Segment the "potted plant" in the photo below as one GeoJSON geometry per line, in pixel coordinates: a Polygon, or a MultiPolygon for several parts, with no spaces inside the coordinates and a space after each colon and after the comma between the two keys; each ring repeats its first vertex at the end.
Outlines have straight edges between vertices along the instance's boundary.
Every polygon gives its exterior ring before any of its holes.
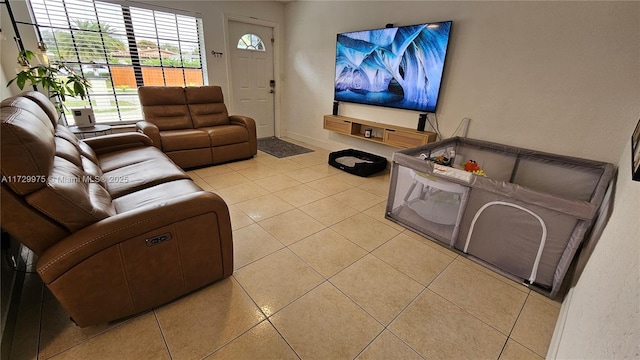
{"type": "Polygon", "coordinates": [[[15,82],[19,89],[23,90],[26,85],[39,86],[46,91],[48,95],[60,113],[64,114],[64,102],[67,96],[74,97],[79,97],[84,100],[88,94],[88,90],[91,86],[85,78],[77,74],[64,63],[30,65],[30,62],[35,56],[33,52],[28,50],[19,51],[18,61],[23,67],[21,71],[12,79],[7,84],[8,87],[15,82]]]}

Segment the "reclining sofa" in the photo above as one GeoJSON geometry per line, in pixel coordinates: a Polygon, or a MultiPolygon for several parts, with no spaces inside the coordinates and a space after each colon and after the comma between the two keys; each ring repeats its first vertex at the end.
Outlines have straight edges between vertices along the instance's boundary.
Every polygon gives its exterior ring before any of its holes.
{"type": "Polygon", "coordinates": [[[154,145],[165,153],[177,164],[183,168],[188,168],[221,163],[250,158],[257,154],[256,124],[252,118],[238,115],[229,116],[223,100],[222,89],[218,86],[186,87],[143,86],[137,89],[145,120],[137,123],[137,130],[152,139],[154,145]]]}
{"type": "Polygon", "coordinates": [[[57,112],[44,94],[29,92],[1,101],[1,227],[38,256],[37,271],[46,285],[75,322],[81,327],[110,321],[138,313],[167,302],[232,274],[233,268],[233,242],[228,207],[220,197],[199,187],[143,134],[132,132],[79,140],[66,127],[57,124],[57,112]]]}

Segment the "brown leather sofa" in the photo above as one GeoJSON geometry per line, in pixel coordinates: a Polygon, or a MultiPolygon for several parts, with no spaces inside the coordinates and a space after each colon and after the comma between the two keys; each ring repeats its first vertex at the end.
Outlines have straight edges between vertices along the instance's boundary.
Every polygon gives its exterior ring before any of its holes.
{"type": "Polygon", "coordinates": [[[45,284],[79,326],[86,326],[110,321],[138,313],[167,302],[232,274],[233,268],[233,242],[228,207],[220,197],[198,187],[188,175],[153,145],[147,136],[134,132],[102,136],[80,141],[65,127],[57,124],[57,111],[45,96],[35,91],[3,100],[1,104],[1,227],[39,256],[37,270],[45,284]]]}
{"type": "Polygon", "coordinates": [[[218,86],[186,87],[143,86],[137,89],[145,120],[137,123],[137,129],[151,138],[154,145],[168,155],[175,163],[184,168],[215,164],[249,158],[257,154],[256,124],[253,119],[245,116],[235,115],[229,116],[223,100],[222,89],[218,86]]]}

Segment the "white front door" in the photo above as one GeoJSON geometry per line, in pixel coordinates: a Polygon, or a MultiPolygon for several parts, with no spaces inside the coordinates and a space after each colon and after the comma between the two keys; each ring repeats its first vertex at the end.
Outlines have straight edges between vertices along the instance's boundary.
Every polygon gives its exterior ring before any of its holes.
{"type": "Polygon", "coordinates": [[[234,114],[249,116],[255,120],[258,138],[275,136],[274,97],[275,86],[274,77],[273,54],[273,28],[257,25],[234,21],[229,21],[229,42],[231,49],[231,76],[233,96],[233,104],[234,114]]]}

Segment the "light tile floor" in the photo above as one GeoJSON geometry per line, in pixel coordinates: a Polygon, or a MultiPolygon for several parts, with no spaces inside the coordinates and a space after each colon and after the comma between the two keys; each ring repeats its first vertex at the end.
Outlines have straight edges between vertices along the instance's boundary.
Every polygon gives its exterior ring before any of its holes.
{"type": "Polygon", "coordinates": [[[75,326],[35,274],[27,274],[10,359],[412,359],[542,359],[546,354],[559,311],[560,305],[384,218],[389,179],[389,172],[367,178],[350,175],[327,165],[328,151],[316,148],[314,153],[280,159],[261,152],[253,159],[189,171],[190,176],[203,188],[220,194],[229,205],[234,233],[235,269],[233,276],[159,308],[122,321],[82,329],[75,326]]]}

